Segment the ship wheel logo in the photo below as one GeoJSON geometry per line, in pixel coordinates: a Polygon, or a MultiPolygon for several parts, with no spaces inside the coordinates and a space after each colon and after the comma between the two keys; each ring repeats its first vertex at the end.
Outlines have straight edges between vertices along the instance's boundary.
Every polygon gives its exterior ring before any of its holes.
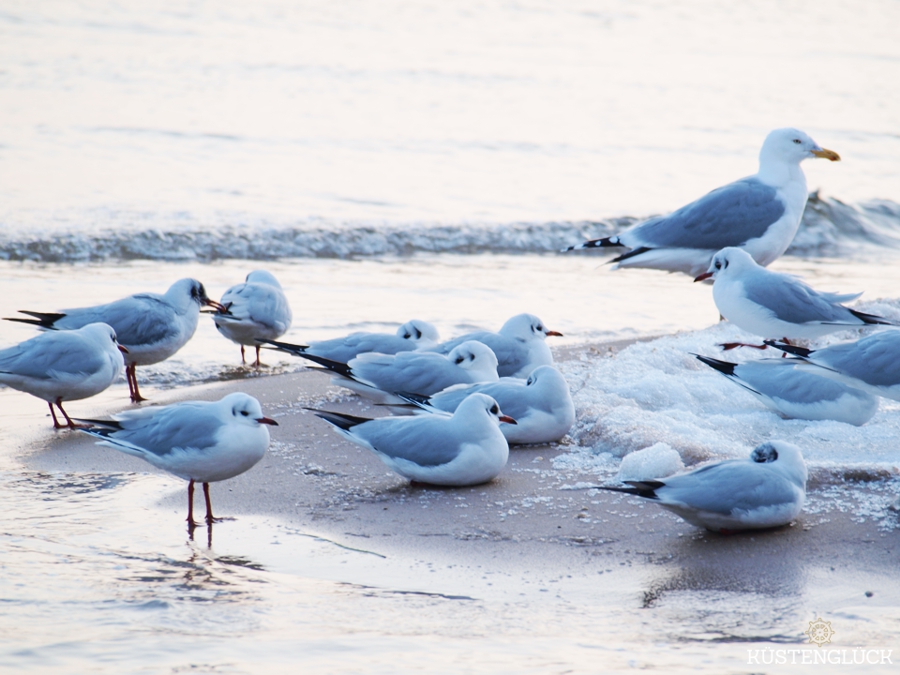
{"type": "Polygon", "coordinates": [[[820,618],[816,618],[816,620],[809,623],[809,628],[805,633],[809,638],[809,643],[813,643],[820,647],[831,642],[831,639],[835,632],[831,627],[831,623],[824,621],[820,618]]]}

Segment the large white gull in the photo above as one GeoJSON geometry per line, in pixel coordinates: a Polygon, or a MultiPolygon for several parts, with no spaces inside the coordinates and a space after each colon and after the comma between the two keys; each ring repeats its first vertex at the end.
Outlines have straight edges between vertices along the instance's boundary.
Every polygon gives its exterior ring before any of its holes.
{"type": "Polygon", "coordinates": [[[748,251],[759,264],[766,266],[783,254],[795,236],[808,198],[806,178],[800,166],[803,160],[814,157],[840,161],[839,154],[821,147],[805,133],[797,129],[785,128],[769,132],[760,150],[758,173],[719,188],[668,215],[652,218],[629,228],[617,235],[572,246],[568,250],[608,247],[625,247],[632,249],[611,260],[620,267],[641,267],[697,275],[706,270],[714,253],[728,246],[738,246],[748,251]]]}

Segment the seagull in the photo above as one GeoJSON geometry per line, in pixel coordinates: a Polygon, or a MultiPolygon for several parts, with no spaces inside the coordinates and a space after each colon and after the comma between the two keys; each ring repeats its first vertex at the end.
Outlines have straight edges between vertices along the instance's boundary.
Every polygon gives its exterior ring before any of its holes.
{"type": "MultiPolygon", "coordinates": [[[[707,272],[696,277],[695,281],[714,278],[713,295],[715,303],[721,315],[742,329],[765,338],[814,339],[836,331],[868,325],[895,325],[887,319],[848,308],[839,303],[857,299],[862,293],[844,295],[816,291],[794,276],[771,271],[757,264],[745,250],[728,246],[715,254],[707,272]]],[[[723,346],[727,349],[742,345],[742,343],[729,343],[723,346]]]]}
{"type": "Polygon", "coordinates": [[[437,344],[439,337],[437,329],[431,324],[425,321],[413,319],[400,326],[394,334],[367,332],[355,332],[340,338],[311,342],[306,346],[268,340],[263,341],[277,349],[299,356],[309,354],[326,358],[335,361],[346,363],[360,354],[375,352],[385,354],[396,354],[402,352],[428,349],[437,344]]]}
{"type": "Polygon", "coordinates": [[[269,444],[269,433],[266,425],[277,426],[277,422],[263,415],[259,402],[252,396],[237,391],[215,402],[187,401],[165,406],[127,411],[112,420],[78,420],[92,426],[80,430],[100,440],[98,444],[108,446],[145,460],[157,467],[188,481],[188,522],[190,529],[197,525],[193,518],[193,495],[195,482],[202,482],[206,505],[206,520],[208,524],[214,523],[209,494],[209,483],[228,479],[247,471],[262,459],[269,444]]]}
{"type": "Polygon", "coordinates": [[[801,161],[814,157],[840,161],[839,155],[818,145],[805,132],[785,127],[770,132],[761,147],[758,173],[719,188],[666,216],[656,217],[630,227],[618,235],[591,241],[565,249],[570,250],[604,247],[627,247],[631,250],[613,259],[616,268],[631,267],[653,268],[696,276],[708,268],[712,255],[724,247],[738,246],[748,251],[760,265],[766,266],[783,254],[796,234],[808,197],[805,175],[800,167],[801,161]]]}
{"type": "Polygon", "coordinates": [[[107,323],[114,329],[119,341],[128,351],[126,362],[126,377],[132,402],[147,400],[140,395],[136,375],[136,366],[153,364],[167,359],[179,350],[193,335],[196,329],[201,305],[208,305],[221,309],[219,303],[209,299],[202,284],[197,280],[186,278],[175,282],[165,294],[139,293],[104,305],[62,310],[57,313],[45,313],[23,310],[18,310],[34,319],[11,318],[7,320],[35,325],[46,330],[73,330],[95,322],[107,323]]]}
{"type": "Polygon", "coordinates": [[[488,346],[476,341],[465,341],[446,355],[428,351],[401,352],[395,355],[376,353],[366,353],[343,363],[306,353],[296,354],[311,361],[336,374],[333,383],[349,388],[366,397],[385,404],[404,404],[403,400],[396,396],[396,392],[412,391],[426,395],[434,394],[456,384],[466,384],[498,381],[497,358],[488,346]]]}
{"type": "Polygon", "coordinates": [[[342,435],[356,444],[371,450],[393,471],[412,481],[436,485],[462,487],[488,482],[497,476],[508,460],[509,446],[499,427],[499,423],[516,424],[514,419],[502,413],[496,401],[487,395],[475,393],[464,399],[452,416],[443,414],[411,417],[390,417],[369,419],[338,413],[314,410],[315,414],[329,423],[342,435]]]}
{"type": "Polygon", "coordinates": [[[0,382],[14,389],[28,393],[48,402],[55,429],[66,426],[59,423],[54,408],[54,404],[63,415],[69,428],[77,427],[62,406],[62,401],[79,400],[93,396],[107,389],[121,374],[124,366],[122,354],[126,349],[118,345],[116,333],[108,324],[92,323],[77,330],[42,333],[17,345],[0,350],[0,382]]]}
{"type": "Polygon", "coordinates": [[[697,359],[721,373],[731,381],[748,391],[767,406],[790,418],[810,420],[832,420],[858,426],[863,425],[873,417],[878,408],[878,398],[851,386],[796,368],[796,360],[768,359],[740,364],[732,363],[695,354],[697,359]]]}
{"type": "Polygon", "coordinates": [[[412,394],[398,393],[400,397],[427,411],[454,412],[463,400],[474,393],[486,394],[496,400],[502,410],[516,420],[516,425],[501,425],[500,429],[510,444],[540,444],[558,441],[570,430],[575,421],[575,408],[566,380],[554,366],[540,366],[533,371],[527,380],[516,378],[501,378],[498,382],[467,385],[456,385],[429,397],[412,394]]]}
{"type": "Polygon", "coordinates": [[[603,489],[630,494],[655,501],[693,525],[724,534],[742,530],[770,528],[788,524],[800,513],[805,499],[808,472],[798,446],[782,441],[770,441],[760,445],[753,450],[748,460],[727,460],[705,465],[693,471],[672,476],[663,480],[625,481],[630,487],[603,487],[603,489]]]}
{"type": "Polygon", "coordinates": [[[838,344],[816,350],[812,350],[768,340],[765,343],[795,356],[799,361],[795,361],[797,368],[820,376],[839,381],[874,395],[900,401],[900,330],[886,330],[865,337],[853,342],[838,344]]]}
{"type": "Polygon", "coordinates": [[[258,369],[260,365],[260,340],[274,340],[283,335],[290,327],[292,320],[292,314],[286,297],[277,279],[266,270],[255,270],[248,274],[244,283],[233,286],[224,293],[220,302],[222,308],[213,313],[212,317],[218,331],[228,339],[240,345],[242,358],[242,363],[246,363],[245,356],[245,346],[253,346],[256,350],[256,360],[253,365],[258,369]]]}
{"type": "Polygon", "coordinates": [[[497,333],[486,331],[473,332],[443,343],[433,348],[436,352],[446,354],[465,341],[476,340],[485,344],[495,353],[499,364],[497,369],[499,376],[525,378],[538,366],[553,364],[553,358],[545,339],[550,336],[563,336],[558,332],[547,329],[539,318],[530,314],[519,314],[509,319],[497,333]]]}

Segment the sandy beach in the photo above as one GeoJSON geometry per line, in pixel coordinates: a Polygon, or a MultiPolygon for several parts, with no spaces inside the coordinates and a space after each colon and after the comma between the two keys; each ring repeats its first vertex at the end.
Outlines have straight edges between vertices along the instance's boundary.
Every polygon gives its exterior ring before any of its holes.
{"type": "MultiPolygon", "coordinates": [[[[568,617],[549,632],[576,631],[581,641],[607,644],[606,635],[625,652],[606,664],[611,668],[660,665],[678,671],[700,654],[729,671],[747,667],[748,649],[813,648],[804,632],[818,616],[831,619],[836,633],[835,646],[889,649],[896,640],[900,590],[895,579],[899,547],[895,532],[835,507],[829,510],[816,495],[828,486],[812,476],[809,503],[815,507],[790,526],[770,531],[724,536],[699,530],[657,507],[622,495],[574,487],[596,484],[610,475],[554,468],[554,460],[571,450],[568,437],[559,444],[513,448],[507,469],[491,484],[456,490],[413,485],[388,470],[375,456],[339,438],[306,407],[321,407],[367,416],[384,414],[332,384],[322,372],[304,371],[152,393],[153,404],[191,398],[216,399],[231,391],[242,390],[259,398],[265,412],[277,420],[269,453],[252,471],[211,487],[215,515],[237,518],[195,530],[193,544],[213,561],[243,556],[263,569],[399,593],[473,600],[491,607],[521,606],[568,617]],[[349,564],[313,563],[306,554],[309,537],[359,554],[349,564]],[[634,645],[658,646],[647,653],[634,645]]],[[[78,432],[43,433],[21,444],[18,457],[26,470],[54,476],[153,475],[155,490],[142,490],[137,504],[124,494],[123,507],[144,512],[164,538],[185,539],[186,490],[183,481],[159,473],[141,460],[98,446],[78,432]]],[[[615,353],[623,344],[579,346],[556,353],[562,360],[615,353]]],[[[529,643],[516,622],[501,624],[495,629],[515,642],[529,643]]],[[[579,657],[552,672],[590,672],[579,657]]],[[[857,492],[868,489],[846,478],[857,492]]],[[[441,623],[432,630],[458,630],[441,623]]]]}

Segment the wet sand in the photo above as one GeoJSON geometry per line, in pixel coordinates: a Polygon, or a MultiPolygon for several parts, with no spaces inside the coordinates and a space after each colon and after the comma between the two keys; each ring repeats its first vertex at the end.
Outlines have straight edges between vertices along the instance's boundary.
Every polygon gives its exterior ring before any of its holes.
{"type": "MultiPolygon", "coordinates": [[[[612,598],[635,610],[664,607],[658,616],[651,612],[634,630],[649,639],[660,628],[672,640],[781,641],[804,647],[810,615],[837,616],[846,647],[897,639],[896,619],[878,619],[900,605],[900,586],[896,582],[896,565],[900,555],[897,533],[836,509],[802,514],[794,524],[775,530],[724,536],[699,530],[658,507],[624,495],[572,487],[599,483],[601,475],[553,468],[553,459],[568,451],[567,443],[513,448],[506,470],[488,485],[456,489],[414,486],[388,470],[374,455],[342,439],[305,407],[323,407],[365,416],[385,414],[329,382],[329,377],[317,371],[229,381],[174,391],[150,391],[155,404],[190,398],[216,399],[237,389],[258,397],[266,413],[278,420],[269,453],[254,469],[227,482],[212,485],[213,508],[217,516],[258,517],[352,548],[370,551],[403,564],[432,566],[435,581],[407,581],[417,591],[461,592],[466,575],[502,579],[505,588],[545,592],[549,584],[558,584],[554,601],[581,604],[612,598]],[[749,598],[750,608],[733,605],[735,598],[749,598]],[[719,610],[737,612],[723,623],[719,610]]],[[[23,446],[21,460],[27,469],[55,473],[161,473],[143,461],[94,444],[83,434],[65,432],[41,434],[23,446]]],[[[171,477],[157,503],[151,505],[174,528],[184,528],[186,493],[184,482],[171,477]]],[[[575,347],[556,354],[563,359],[617,350],[621,344],[575,347]]],[[[225,543],[234,524],[225,522],[214,525],[215,546],[225,543]]],[[[205,526],[194,534],[199,542],[207,537],[205,526]]],[[[811,500],[822,486],[811,481],[811,500]]],[[[379,584],[377,573],[365,583],[379,584]]]]}

